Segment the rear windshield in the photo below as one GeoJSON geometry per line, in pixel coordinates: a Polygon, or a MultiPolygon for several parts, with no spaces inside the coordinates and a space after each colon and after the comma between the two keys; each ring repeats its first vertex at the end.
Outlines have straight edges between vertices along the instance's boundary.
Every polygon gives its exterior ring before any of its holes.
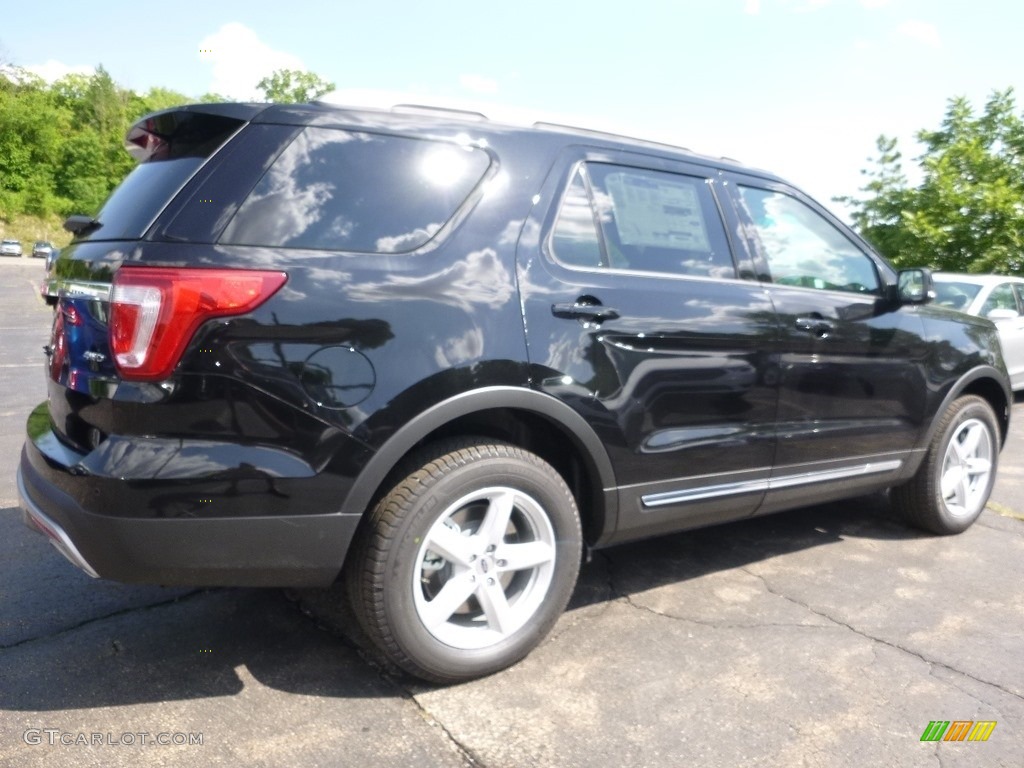
{"type": "Polygon", "coordinates": [[[102,226],[91,232],[84,240],[120,240],[141,238],[166,204],[203,163],[206,158],[194,157],[183,157],[175,159],[153,160],[137,165],[114,191],[96,217],[102,226]]]}
{"type": "Polygon", "coordinates": [[[137,165],[112,193],[96,216],[101,226],[76,239],[92,241],[138,239],[143,236],[166,205],[203,164],[241,125],[241,121],[223,117],[198,113],[167,114],[158,124],[161,129],[174,130],[165,137],[165,146],[151,158],[137,165]]]}

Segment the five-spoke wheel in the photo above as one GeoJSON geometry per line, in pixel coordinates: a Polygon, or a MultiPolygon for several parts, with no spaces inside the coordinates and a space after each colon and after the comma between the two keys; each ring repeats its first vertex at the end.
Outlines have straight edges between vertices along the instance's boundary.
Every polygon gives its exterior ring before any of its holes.
{"type": "Polygon", "coordinates": [[[924,461],[913,479],[902,486],[893,489],[892,497],[895,506],[917,525],[934,533],[951,534],[965,531],[982,512],[991,492],[997,466],[1000,434],[995,415],[990,405],[980,397],[969,395],[956,399],[949,407],[937,426],[924,461]]]}
{"type": "Polygon", "coordinates": [[[560,475],[538,456],[510,445],[469,439],[439,444],[412,463],[419,466],[398,483],[377,504],[346,571],[353,609],[365,633],[388,661],[421,678],[441,682],[453,682],[489,674],[520,660],[546,636],[569,600],[579,567],[582,536],[574,498],[560,475]]]}

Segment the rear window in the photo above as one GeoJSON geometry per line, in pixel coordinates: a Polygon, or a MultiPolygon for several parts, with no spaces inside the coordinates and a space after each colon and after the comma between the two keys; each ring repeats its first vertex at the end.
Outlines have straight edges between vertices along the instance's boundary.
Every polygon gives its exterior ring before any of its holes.
{"type": "Polygon", "coordinates": [[[306,128],[278,158],[249,195],[219,239],[224,244],[383,253],[407,252],[423,246],[451,219],[482,180],[491,162],[484,150],[443,142],[312,127],[306,128]]]}
{"type": "Polygon", "coordinates": [[[103,225],[83,239],[94,240],[117,240],[141,238],[164,206],[196,171],[205,158],[185,157],[176,159],[148,161],[136,167],[113,192],[96,217],[103,225]]]}
{"type": "Polygon", "coordinates": [[[143,236],[167,204],[202,165],[242,124],[240,120],[199,113],[169,113],[158,119],[156,127],[167,132],[162,137],[159,150],[149,159],[136,166],[113,192],[95,217],[102,225],[83,236],[78,236],[79,240],[113,240],[138,239],[143,236]]]}

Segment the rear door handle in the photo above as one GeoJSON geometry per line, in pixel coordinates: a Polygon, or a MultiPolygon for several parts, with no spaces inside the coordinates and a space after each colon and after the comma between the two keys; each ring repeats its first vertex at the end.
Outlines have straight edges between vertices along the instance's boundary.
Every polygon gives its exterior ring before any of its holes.
{"type": "Polygon", "coordinates": [[[552,305],[551,310],[554,317],[569,319],[577,319],[600,322],[620,318],[618,310],[598,304],[577,301],[571,304],[565,303],[552,305]]]}
{"type": "Polygon", "coordinates": [[[829,321],[821,317],[809,316],[795,318],[795,326],[800,330],[808,332],[817,337],[823,339],[832,335],[834,328],[833,324],[829,321]]]}

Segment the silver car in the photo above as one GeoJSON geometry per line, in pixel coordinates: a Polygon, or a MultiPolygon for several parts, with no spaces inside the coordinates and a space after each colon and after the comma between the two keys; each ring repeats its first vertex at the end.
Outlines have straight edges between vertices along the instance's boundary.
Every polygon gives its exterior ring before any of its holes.
{"type": "Polygon", "coordinates": [[[0,244],[0,255],[7,256],[21,257],[23,253],[22,247],[20,241],[12,239],[4,239],[0,244]]]}
{"type": "Polygon", "coordinates": [[[936,296],[934,303],[992,320],[997,326],[1005,360],[1011,379],[1011,385],[1014,391],[1024,391],[1024,279],[1020,278],[994,275],[977,275],[946,273],[935,273],[933,277],[936,296]]]}

